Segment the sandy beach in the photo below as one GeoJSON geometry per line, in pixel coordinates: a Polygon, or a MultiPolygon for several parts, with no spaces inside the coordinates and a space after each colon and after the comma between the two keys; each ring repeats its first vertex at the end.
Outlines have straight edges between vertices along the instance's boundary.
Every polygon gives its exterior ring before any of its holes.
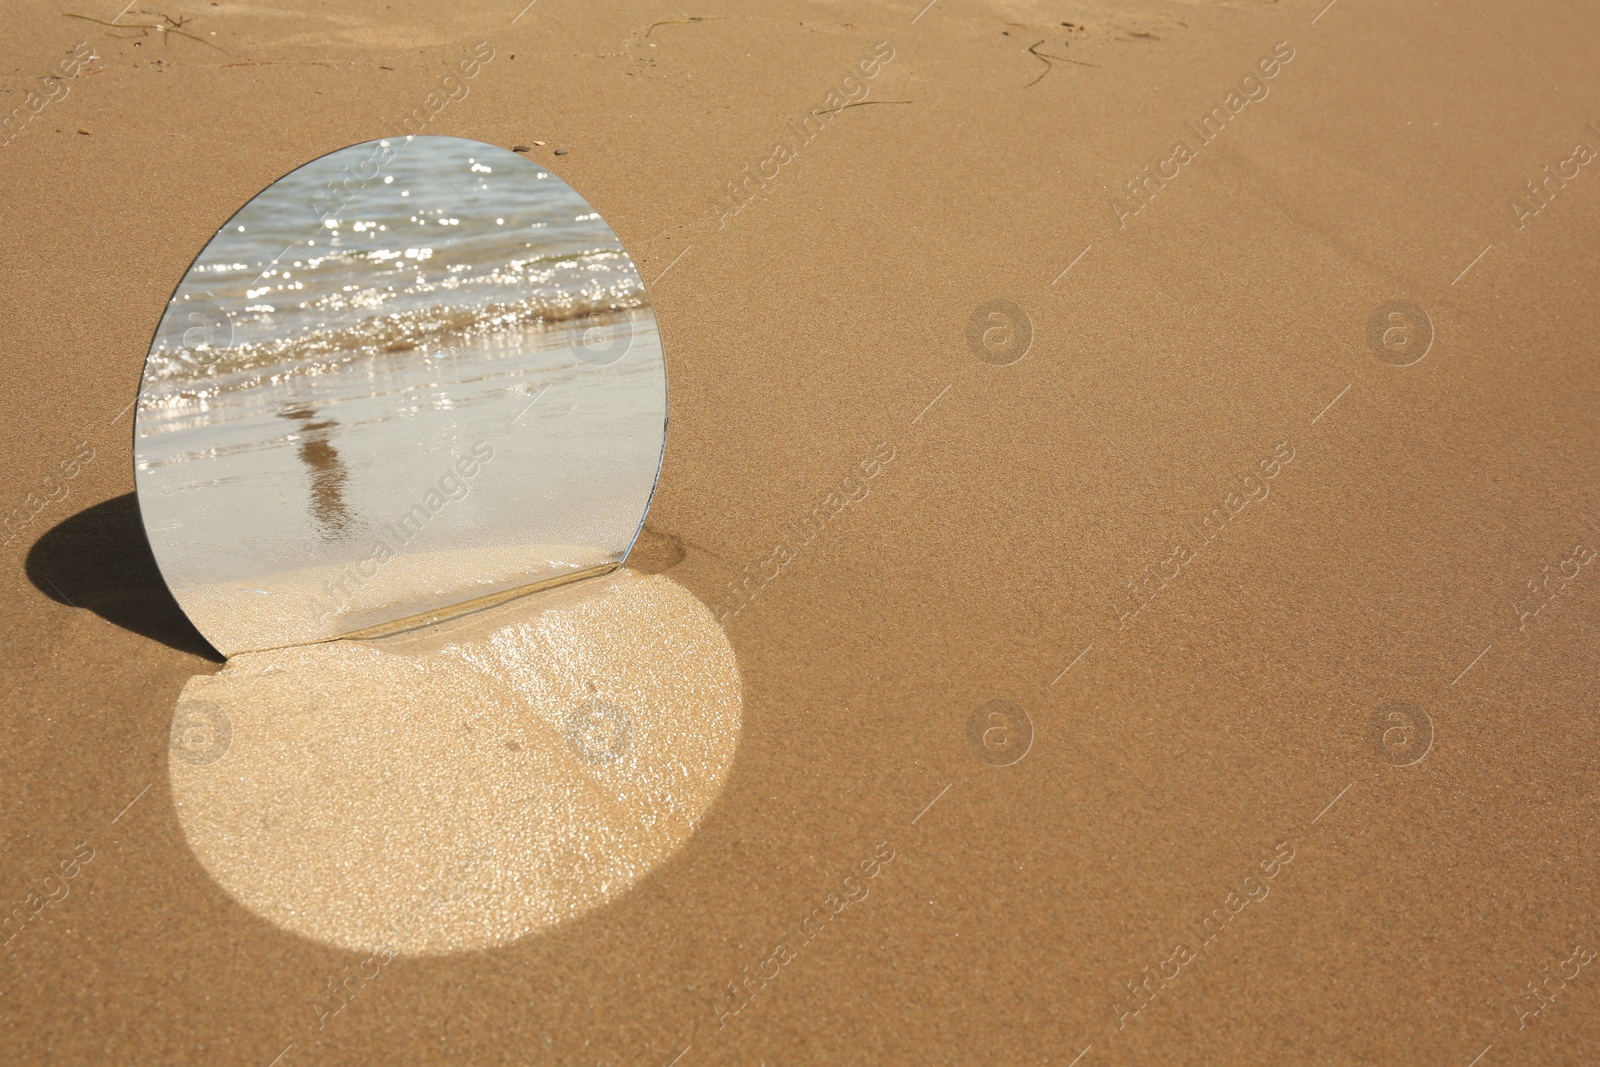
{"type": "Polygon", "coordinates": [[[189,0],[184,7],[54,4],[12,12],[0,52],[0,275],[5,447],[0,778],[0,1061],[19,1063],[994,1064],[1582,1064],[1600,1035],[1596,742],[1600,503],[1594,275],[1600,264],[1600,11],[1497,0],[1145,0],[716,4],[327,4],[189,0]],[[661,479],[627,572],[665,606],[628,628],[594,622],[628,685],[667,693],[667,720],[634,734],[654,784],[632,792],[604,746],[623,719],[576,674],[556,686],[597,716],[524,740],[499,712],[475,717],[472,689],[388,663],[413,712],[399,738],[433,762],[384,779],[385,739],[348,688],[277,685],[224,736],[203,720],[198,750],[241,773],[224,789],[181,766],[179,707],[207,690],[255,700],[172,602],[134,506],[134,407],[147,354],[175,288],[221,225],[269,184],[328,151],[407,134],[452,135],[514,150],[573,186],[621,240],[648,291],[672,399],[661,479]],[[390,876],[471,856],[435,797],[460,799],[507,855],[582,856],[556,902],[520,897],[515,869],[446,889],[453,911],[416,952],[381,940],[386,902],[437,899],[390,876]],[[716,662],[697,682],[723,702],[698,762],[674,756],[696,721],[695,654],[716,662]],[[530,759],[553,770],[533,814],[512,808],[530,759]],[[606,814],[593,826],[558,803],[563,781],[606,814]],[[219,805],[269,796],[256,823],[219,805]],[[387,787],[419,800],[386,824],[387,787]]]}

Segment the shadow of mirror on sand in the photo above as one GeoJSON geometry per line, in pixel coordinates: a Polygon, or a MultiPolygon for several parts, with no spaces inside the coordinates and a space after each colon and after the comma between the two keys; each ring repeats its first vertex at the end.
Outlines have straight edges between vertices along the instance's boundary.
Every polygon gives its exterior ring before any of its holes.
{"type": "Polygon", "coordinates": [[[28,552],[24,566],[31,582],[54,601],[92,612],[115,625],[181,651],[219,663],[224,660],[189,621],[169,591],[158,568],[143,527],[135,495],[129,493],[86,508],[45,532],[28,552]]]}

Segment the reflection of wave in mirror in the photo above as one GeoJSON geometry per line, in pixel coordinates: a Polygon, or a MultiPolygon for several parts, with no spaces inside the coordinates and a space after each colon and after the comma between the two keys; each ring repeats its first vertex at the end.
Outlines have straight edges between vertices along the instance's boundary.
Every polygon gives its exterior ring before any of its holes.
{"type": "Polygon", "coordinates": [[[317,377],[362,360],[403,365],[395,356],[416,352],[435,359],[462,345],[485,338],[505,346],[509,334],[521,343],[553,347],[565,340],[559,332],[543,338],[531,332],[541,327],[553,330],[607,328],[627,319],[628,313],[648,306],[641,293],[634,295],[603,294],[563,308],[552,308],[544,298],[478,308],[463,308],[443,304],[368,320],[338,329],[326,329],[256,344],[239,344],[226,351],[205,354],[204,373],[197,374],[193,362],[159,347],[150,354],[141,410],[186,409],[224,392],[255,389],[264,384],[317,377]]]}
{"type": "Polygon", "coordinates": [[[486,145],[454,138],[425,137],[381,143],[392,157],[378,176],[345,193],[349,201],[334,215],[315,210],[332,183],[345,185],[353,163],[371,156],[370,145],[353,146],[299,168],[243,207],[200,255],[177,291],[152,347],[141,406],[155,406],[362,357],[444,347],[512,328],[569,322],[590,315],[649,306],[642,282],[615,233],[577,193],[538,165],[486,145]]]}
{"type": "Polygon", "coordinates": [[[307,404],[323,409],[353,401],[369,405],[357,423],[414,416],[425,411],[481,411],[482,427],[491,430],[506,425],[499,413],[514,414],[522,407],[515,402],[544,386],[570,386],[608,361],[595,359],[596,349],[619,350],[627,355],[611,373],[631,379],[649,379],[649,386],[660,398],[660,347],[654,315],[649,307],[589,316],[559,325],[511,326],[488,334],[464,336],[452,341],[370,355],[348,352],[327,361],[308,359],[238,373],[193,376],[180,392],[145,391],[141,395],[138,433],[141,442],[140,471],[205,457],[215,449],[210,436],[191,440],[182,436],[187,431],[229,427],[247,420],[278,417],[307,404]]]}
{"type": "Polygon", "coordinates": [[[741,695],[737,666],[725,636],[702,604],[670,579],[626,570],[417,631],[375,641],[345,641],[234,657],[220,674],[190,680],[181,701],[232,731],[222,758],[198,765],[176,752],[170,766],[173,797],[190,846],[214,878],[241,904],[285,929],[344,949],[432,954],[501,944],[573,917],[616,897],[682,845],[720,789],[738,741],[741,695]]]}

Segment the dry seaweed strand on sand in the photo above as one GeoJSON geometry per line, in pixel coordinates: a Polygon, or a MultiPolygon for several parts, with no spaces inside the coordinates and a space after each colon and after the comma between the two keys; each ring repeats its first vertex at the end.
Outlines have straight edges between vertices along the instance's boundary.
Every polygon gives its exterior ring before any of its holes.
{"type": "Polygon", "coordinates": [[[136,35],[143,38],[151,31],[181,36],[228,54],[221,46],[182,29],[193,18],[185,18],[178,20],[166,15],[157,15],[166,23],[124,23],[109,21],[74,13],[63,13],[62,17],[86,21],[113,29],[142,31],[136,35]]]}
{"type": "Polygon", "coordinates": [[[1059,61],[1097,68],[1099,65],[1084,61],[1080,61],[1037,51],[1038,46],[1046,42],[1042,39],[1027,48],[1027,52],[1045,63],[1045,69],[1034,79],[1025,85],[1024,88],[1031,87],[1043,79],[1053,68],[1053,61],[1059,61]]]}
{"type": "Polygon", "coordinates": [[[658,21],[646,28],[645,36],[649,37],[655,28],[665,25],[675,25],[692,24],[701,22],[726,18],[728,16],[691,16],[682,18],[658,21]]]}

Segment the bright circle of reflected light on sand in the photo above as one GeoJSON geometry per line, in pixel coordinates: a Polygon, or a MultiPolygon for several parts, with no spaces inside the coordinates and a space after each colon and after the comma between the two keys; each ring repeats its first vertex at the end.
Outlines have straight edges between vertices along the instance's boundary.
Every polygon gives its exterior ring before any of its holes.
{"type": "Polygon", "coordinates": [[[190,847],[210,875],[240,904],[284,929],[339,948],[409,955],[450,953],[504,944],[583,913],[623,893],[684,843],[721,789],[737,745],[742,701],[738,667],[725,634],[705,605],[671,579],[624,569],[425,628],[374,640],[345,640],[235,656],[218,675],[191,678],[179,701],[207,701],[226,714],[233,736],[224,756],[208,764],[169,759],[172,795],[190,847]]]}

